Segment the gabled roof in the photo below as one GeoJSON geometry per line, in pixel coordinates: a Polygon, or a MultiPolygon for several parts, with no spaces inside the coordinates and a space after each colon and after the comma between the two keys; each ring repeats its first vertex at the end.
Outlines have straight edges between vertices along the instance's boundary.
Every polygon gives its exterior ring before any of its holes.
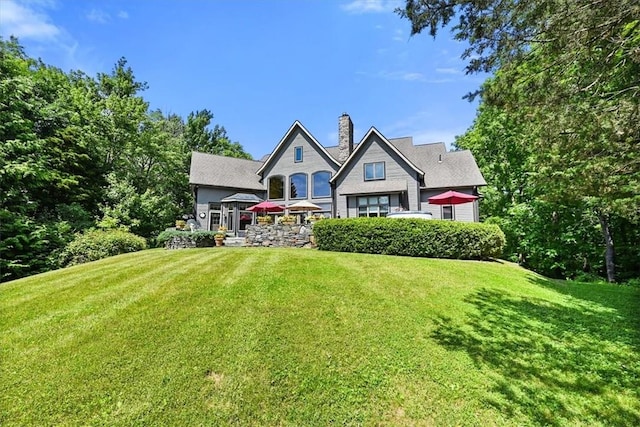
{"type": "Polygon", "coordinates": [[[262,162],[251,160],[221,156],[197,152],[192,152],[189,183],[199,185],[205,185],[232,188],[239,188],[264,191],[265,187],[254,172],[262,166],[262,162]]]}
{"type": "Polygon", "coordinates": [[[329,147],[325,147],[326,151],[335,159],[338,159],[339,157],[339,146],[331,146],[329,147]]]}
{"type": "Polygon", "coordinates": [[[372,126],[362,139],[360,143],[358,143],[355,149],[332,178],[331,178],[330,182],[334,182],[347,168],[350,163],[355,159],[360,151],[364,151],[365,142],[373,135],[375,135],[397,155],[411,168],[417,172],[420,176],[424,176],[424,172],[416,166],[413,162],[408,159],[406,155],[402,152],[379,132],[376,128],[372,126]]]}
{"type": "Polygon", "coordinates": [[[445,188],[462,187],[485,186],[486,182],[481,173],[471,152],[467,150],[446,152],[446,147],[444,143],[438,143],[434,144],[429,144],[413,146],[413,154],[411,157],[420,168],[425,172],[423,188],[445,188]]]}
{"type": "Polygon", "coordinates": [[[413,137],[401,137],[399,138],[388,138],[388,141],[392,144],[399,150],[404,153],[408,158],[410,153],[411,153],[414,146],[413,141],[413,137]]]}
{"type": "Polygon", "coordinates": [[[316,145],[318,149],[326,155],[329,160],[333,162],[336,166],[340,166],[340,164],[315,138],[297,119],[285,134],[276,147],[263,163],[261,167],[256,172],[257,175],[261,175],[263,171],[267,168],[270,163],[276,159],[279,152],[291,135],[298,129],[307,136],[316,145]]]}
{"type": "MultiPolygon", "coordinates": [[[[411,168],[424,177],[423,189],[448,189],[458,187],[484,186],[486,183],[471,152],[467,150],[448,152],[444,143],[437,143],[414,145],[412,137],[394,138],[387,139],[373,126],[356,146],[353,152],[342,165],[336,160],[338,146],[324,148],[297,120],[289,129],[278,145],[271,154],[258,161],[226,157],[196,152],[192,153],[190,177],[190,184],[263,191],[265,187],[259,174],[264,170],[268,162],[273,161],[289,137],[298,129],[302,132],[333,162],[340,168],[332,178],[332,182],[343,173],[361,152],[367,150],[369,138],[374,135],[411,168]]],[[[384,191],[390,191],[385,186],[384,191]]]]}

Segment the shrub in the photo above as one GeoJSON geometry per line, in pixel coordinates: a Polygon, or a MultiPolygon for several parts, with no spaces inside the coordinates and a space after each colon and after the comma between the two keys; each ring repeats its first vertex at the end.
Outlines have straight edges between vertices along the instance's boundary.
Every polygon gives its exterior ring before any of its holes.
{"type": "Polygon", "coordinates": [[[314,234],[318,248],[322,250],[440,258],[473,259],[486,259],[500,256],[505,244],[505,236],[497,225],[477,223],[466,223],[436,220],[371,218],[350,218],[346,219],[330,219],[319,222],[314,226],[314,234]]]}
{"type": "Polygon", "coordinates": [[[629,286],[640,287],[640,278],[634,278],[627,280],[624,284],[629,286]]]}
{"type": "Polygon", "coordinates": [[[175,238],[188,239],[194,242],[194,247],[209,247],[215,245],[214,238],[218,232],[212,231],[198,231],[190,232],[168,229],[159,234],[156,239],[156,247],[164,247],[168,241],[175,238]]]}
{"type": "Polygon", "coordinates": [[[141,237],[124,230],[110,229],[112,230],[89,230],[82,234],[78,234],[75,239],[68,244],[62,252],[60,256],[60,265],[67,266],[84,263],[124,253],[139,251],[147,248],[147,244],[145,239],[141,237]]]}

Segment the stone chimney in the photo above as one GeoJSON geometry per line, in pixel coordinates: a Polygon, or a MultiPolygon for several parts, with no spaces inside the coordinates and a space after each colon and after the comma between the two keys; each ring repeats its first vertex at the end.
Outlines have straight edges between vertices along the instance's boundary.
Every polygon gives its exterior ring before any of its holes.
{"type": "Polygon", "coordinates": [[[339,117],[338,144],[339,152],[338,157],[338,161],[343,164],[349,156],[353,151],[353,124],[348,113],[344,113],[339,117]]]}

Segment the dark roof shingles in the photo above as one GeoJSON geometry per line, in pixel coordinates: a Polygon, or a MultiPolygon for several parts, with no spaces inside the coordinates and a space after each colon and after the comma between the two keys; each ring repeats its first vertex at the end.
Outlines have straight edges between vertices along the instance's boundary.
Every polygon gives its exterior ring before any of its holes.
{"type": "Polygon", "coordinates": [[[478,186],[487,185],[479,169],[471,152],[467,150],[448,152],[444,143],[437,143],[413,145],[410,138],[389,139],[389,141],[393,144],[420,169],[424,172],[424,188],[444,188],[478,186]]]}
{"type": "MultiPolygon", "coordinates": [[[[418,168],[424,172],[424,188],[445,188],[479,186],[483,186],[487,184],[479,169],[471,152],[467,150],[448,152],[444,142],[414,145],[412,136],[387,140],[418,168]]],[[[255,173],[269,156],[263,157],[262,161],[247,160],[193,152],[191,165],[190,184],[196,184],[235,188],[244,188],[264,191],[265,187],[259,180],[259,176],[255,173]]],[[[337,159],[338,146],[324,147],[330,155],[337,159]]]]}
{"type": "Polygon", "coordinates": [[[228,157],[197,152],[193,152],[191,162],[189,183],[193,184],[232,188],[240,188],[256,190],[264,190],[265,188],[256,172],[261,167],[263,163],[259,161],[228,157]]]}

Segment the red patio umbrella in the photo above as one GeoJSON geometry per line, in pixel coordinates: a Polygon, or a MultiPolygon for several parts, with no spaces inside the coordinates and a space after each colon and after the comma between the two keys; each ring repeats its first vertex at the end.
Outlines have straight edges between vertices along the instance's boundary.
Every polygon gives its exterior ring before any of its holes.
{"type": "Polygon", "coordinates": [[[462,193],[451,190],[438,195],[433,196],[428,199],[429,203],[433,204],[442,205],[449,205],[462,204],[472,202],[478,198],[478,196],[462,193]]]}
{"type": "Polygon", "coordinates": [[[284,211],[285,209],[284,207],[275,203],[271,202],[267,200],[259,203],[255,205],[248,207],[247,210],[252,211],[262,211],[263,213],[280,212],[284,211]]]}
{"type": "Polygon", "coordinates": [[[453,218],[455,219],[455,207],[454,205],[468,203],[472,202],[478,198],[478,196],[463,193],[450,190],[448,191],[428,198],[429,204],[442,205],[453,205],[453,218]]]}

